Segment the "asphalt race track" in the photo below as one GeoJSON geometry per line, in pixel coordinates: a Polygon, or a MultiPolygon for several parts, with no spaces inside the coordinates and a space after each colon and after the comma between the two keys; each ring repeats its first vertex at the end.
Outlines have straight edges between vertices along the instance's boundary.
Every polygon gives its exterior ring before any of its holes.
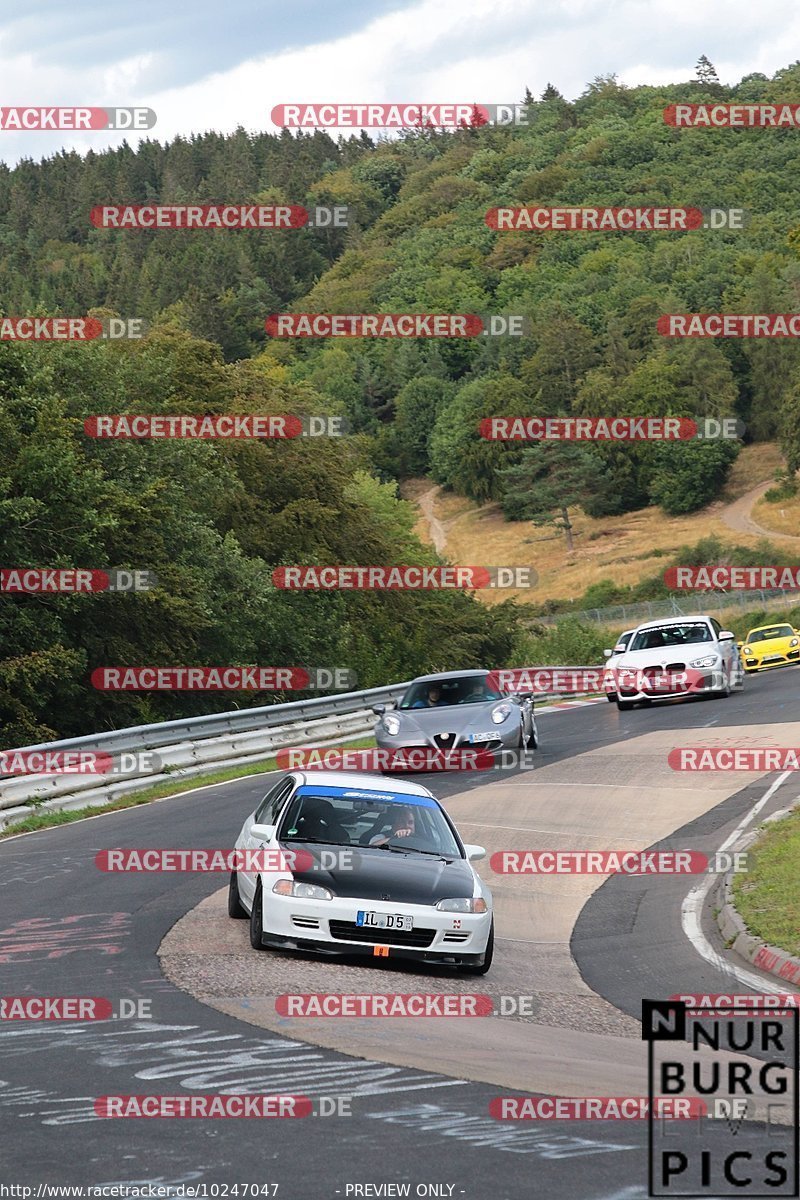
{"type": "MultiPolygon", "coordinates": [[[[103,873],[93,863],[99,849],[126,847],[230,847],[242,821],[267,789],[262,775],[0,843],[0,995],[101,996],[151,1002],[151,1018],[85,1022],[5,1022],[0,1041],[0,1115],[4,1183],[66,1184],[161,1183],[178,1190],[185,1184],[278,1184],[277,1197],[317,1200],[404,1192],[353,1190],[359,1185],[411,1184],[409,1194],[464,1198],[554,1196],[598,1200],[636,1200],[647,1195],[645,1121],[500,1122],[489,1115],[489,1101],[505,1094],[640,1095],[646,1057],[638,1023],[642,997],[663,998],[675,992],[752,992],[743,979],[758,977],[764,991],[779,991],[776,980],[730,958],[705,911],[700,944],[681,928],[681,905],[697,877],[498,876],[479,864],[495,894],[498,943],[491,973],[478,979],[387,963],[377,968],[289,954],[254,953],[247,944],[246,924],[224,917],[223,876],[103,873]],[[532,997],[529,1015],[474,1019],[290,1021],[275,1017],[273,996],[283,992],[469,992],[532,997]],[[352,1096],[351,1115],[277,1120],[105,1119],[94,1116],[96,1096],[183,1093],[278,1092],[318,1097],[352,1096]]],[[[687,774],[669,771],[665,756],[672,746],[726,744],[798,745],[800,674],[793,668],[747,679],[743,691],[727,699],[663,705],[622,714],[606,703],[543,714],[534,771],[425,778],[445,801],[465,838],[490,848],[643,848],[658,845],[714,852],[776,780],[739,773],[687,774]]],[[[757,819],[793,803],[798,783],[790,775],[776,788],[757,819]]]]}

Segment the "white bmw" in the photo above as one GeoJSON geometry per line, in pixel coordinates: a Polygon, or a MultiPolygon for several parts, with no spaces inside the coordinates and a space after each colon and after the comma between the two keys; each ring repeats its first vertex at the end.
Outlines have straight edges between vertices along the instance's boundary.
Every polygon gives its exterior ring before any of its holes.
{"type": "Polygon", "coordinates": [[[744,672],[733,632],[722,629],[716,618],[706,615],[692,615],[651,621],[638,626],[629,641],[626,650],[614,659],[612,670],[616,679],[617,705],[620,710],[632,709],[635,703],[697,695],[725,697],[742,687],[744,672]]]}
{"type": "Polygon", "coordinates": [[[419,784],[354,773],[295,770],[279,778],[244,824],[235,844],[243,867],[231,873],[228,907],[230,917],[250,919],[250,942],[255,949],[284,948],[328,954],[411,959],[456,967],[470,974],[485,974],[493,958],[494,929],[491,892],[471,864],[486,855],[484,847],[463,844],[451,820],[433,794],[419,784]]]}

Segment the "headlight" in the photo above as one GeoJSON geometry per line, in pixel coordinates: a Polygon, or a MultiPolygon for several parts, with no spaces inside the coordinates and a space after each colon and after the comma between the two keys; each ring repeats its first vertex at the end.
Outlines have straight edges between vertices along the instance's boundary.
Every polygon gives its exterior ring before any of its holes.
{"type": "Polygon", "coordinates": [[[743,653],[748,654],[748,655],[753,653],[753,652],[750,646],[746,645],[743,648],[743,653]]]}
{"type": "Polygon", "coordinates": [[[511,714],[513,710],[511,705],[506,703],[502,703],[492,710],[492,714],[491,714],[493,723],[499,724],[506,720],[511,714]]]}
{"type": "Polygon", "coordinates": [[[275,894],[299,898],[329,901],[333,899],[333,893],[328,889],[318,885],[284,879],[276,882],[272,889],[275,894]]]}
{"type": "Polygon", "coordinates": [[[400,722],[400,718],[395,714],[385,714],[382,719],[384,727],[389,734],[393,736],[399,734],[400,722]]]}
{"type": "Polygon", "coordinates": [[[796,638],[791,638],[790,643],[789,642],[790,647],[796,647],[799,643],[800,645],[800,639],[796,638]]]}
{"type": "Polygon", "coordinates": [[[440,900],[436,906],[441,911],[467,913],[483,913],[487,911],[487,906],[485,900],[481,897],[474,898],[465,897],[461,898],[452,898],[440,900]]]}
{"type": "Polygon", "coordinates": [[[690,665],[695,668],[708,667],[714,666],[719,660],[718,655],[710,655],[703,658],[692,661],[690,665]]]}

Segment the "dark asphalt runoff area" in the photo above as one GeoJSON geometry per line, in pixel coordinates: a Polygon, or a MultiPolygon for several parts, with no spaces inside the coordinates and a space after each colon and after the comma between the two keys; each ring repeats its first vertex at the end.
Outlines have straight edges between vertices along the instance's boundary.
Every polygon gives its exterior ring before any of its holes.
{"type": "MultiPolygon", "coordinates": [[[[268,788],[262,775],[0,842],[0,996],[95,996],[150,1005],[149,1015],[95,1022],[7,1021],[0,1023],[0,1180],[7,1185],[41,1185],[162,1185],[161,1195],[268,1196],[305,1200],[408,1195],[482,1200],[544,1196],[596,1200],[638,1200],[648,1195],[646,1121],[497,1121],[487,1112],[498,1088],[359,1059],[267,1033],[207,1007],[168,982],[161,974],[156,949],[174,923],[226,880],[218,874],[106,874],[94,865],[96,852],[115,847],[231,847],[244,818],[268,788]],[[267,1119],[106,1119],[95,1115],[94,1101],[104,1095],[191,1095],[239,1092],[305,1095],[318,1107],[322,1097],[351,1096],[351,1114],[267,1119]]],[[[663,998],[678,992],[732,992],[731,978],[700,957],[681,929],[680,908],[690,884],[676,876],[611,878],[585,905],[574,931],[571,950],[589,987],[626,1013],[640,1017],[642,997],[663,998]]],[[[542,716],[537,762],[544,766],[654,730],[774,724],[798,720],[800,672],[789,669],[746,679],[744,690],[727,699],[660,705],[624,713],[605,703],[542,716]]],[[[726,800],[663,844],[715,850],[771,780],[767,776],[726,800]]],[[[482,783],[478,774],[423,779],[443,799],[482,783]]],[[[791,778],[761,815],[791,803],[798,791],[791,778]]],[[[465,1058],[481,1026],[465,1022],[465,1058]]],[[[721,951],[710,920],[705,935],[721,951]]]]}

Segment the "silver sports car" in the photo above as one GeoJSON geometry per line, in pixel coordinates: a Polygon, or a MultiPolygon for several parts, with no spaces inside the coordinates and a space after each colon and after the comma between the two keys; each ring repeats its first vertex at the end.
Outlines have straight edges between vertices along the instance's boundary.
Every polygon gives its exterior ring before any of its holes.
{"type": "Polygon", "coordinates": [[[485,670],[464,670],[419,677],[411,682],[395,709],[378,703],[372,709],[380,718],[374,729],[377,747],[392,749],[424,748],[441,751],[470,748],[490,750],[517,749],[533,749],[539,744],[531,694],[506,694],[495,687],[496,673],[485,670]]]}

